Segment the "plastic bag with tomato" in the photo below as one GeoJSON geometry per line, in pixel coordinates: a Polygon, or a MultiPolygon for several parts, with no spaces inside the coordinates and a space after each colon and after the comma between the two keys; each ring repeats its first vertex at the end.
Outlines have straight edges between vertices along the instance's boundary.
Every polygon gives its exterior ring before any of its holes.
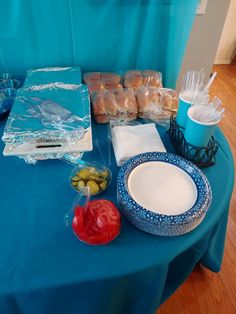
{"type": "Polygon", "coordinates": [[[88,196],[84,206],[81,205],[81,197],[79,197],[79,201],[75,202],[74,211],[74,216],[72,222],[72,228],[76,236],[82,241],[88,244],[98,245],[105,244],[110,242],[119,234],[121,226],[121,219],[119,211],[116,207],[111,201],[107,200],[97,200],[87,201],[89,200],[88,196]]]}

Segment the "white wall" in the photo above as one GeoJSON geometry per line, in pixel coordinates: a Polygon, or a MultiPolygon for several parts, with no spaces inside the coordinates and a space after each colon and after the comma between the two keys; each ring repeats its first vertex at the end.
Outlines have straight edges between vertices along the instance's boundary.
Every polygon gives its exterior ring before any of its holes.
{"type": "Polygon", "coordinates": [[[229,64],[232,60],[234,57],[236,50],[236,0],[231,0],[228,12],[224,26],[223,33],[222,33],[215,60],[214,64],[229,64]]]}
{"type": "Polygon", "coordinates": [[[199,70],[202,68],[210,75],[212,67],[222,32],[226,16],[230,2],[230,0],[208,0],[206,11],[205,15],[196,15],[196,19],[194,23],[193,27],[187,46],[182,66],[176,88],[179,90],[180,85],[183,74],[188,70],[199,70]]]}

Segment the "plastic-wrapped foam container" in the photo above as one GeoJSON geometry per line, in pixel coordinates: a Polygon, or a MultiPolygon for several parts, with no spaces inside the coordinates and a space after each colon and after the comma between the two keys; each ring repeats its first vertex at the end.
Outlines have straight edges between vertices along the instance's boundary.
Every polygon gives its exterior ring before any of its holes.
{"type": "Polygon", "coordinates": [[[70,153],[75,154],[79,154],[84,151],[92,150],[92,141],[91,122],[90,105],[88,91],[86,85],[79,84],[80,70],[78,67],[73,71],[69,68],[69,76],[63,71],[64,77],[61,70],[56,71],[54,67],[52,71],[42,71],[38,70],[28,71],[27,77],[23,88],[19,89],[4,131],[3,138],[2,138],[6,145],[3,153],[7,156],[12,155],[18,156],[25,159],[28,163],[34,163],[38,160],[53,158],[62,158],[70,153]],[[71,78],[72,73],[78,79],[78,83],[71,78]],[[58,80],[56,80],[56,75],[58,71],[58,80]]]}

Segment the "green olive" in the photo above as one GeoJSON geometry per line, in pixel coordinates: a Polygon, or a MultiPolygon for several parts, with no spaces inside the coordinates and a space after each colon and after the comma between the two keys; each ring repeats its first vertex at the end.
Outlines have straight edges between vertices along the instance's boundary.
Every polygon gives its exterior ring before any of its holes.
{"type": "Polygon", "coordinates": [[[92,180],[98,182],[102,182],[103,179],[98,176],[92,174],[90,175],[89,176],[89,180],[92,180]]]}
{"type": "Polygon", "coordinates": [[[99,176],[99,174],[95,167],[88,167],[87,169],[90,173],[91,174],[97,177],[99,176]]]}
{"type": "Polygon", "coordinates": [[[80,191],[81,190],[85,187],[85,182],[82,180],[80,180],[77,185],[77,189],[80,191]]]}
{"type": "Polygon", "coordinates": [[[83,190],[84,187],[88,185],[90,192],[91,195],[94,195],[106,189],[107,187],[108,182],[107,181],[109,177],[109,173],[108,169],[103,170],[97,169],[99,168],[89,166],[85,166],[85,167],[79,170],[73,178],[72,176],[72,186],[77,187],[75,188],[79,191],[83,190]]]}
{"type": "Polygon", "coordinates": [[[99,186],[95,181],[89,180],[86,184],[87,187],[89,187],[90,193],[92,195],[97,194],[99,191],[99,186]]]}
{"type": "Polygon", "coordinates": [[[104,180],[100,183],[100,187],[103,191],[104,190],[107,188],[107,182],[108,181],[104,180]]]}
{"type": "Polygon", "coordinates": [[[90,173],[89,173],[88,169],[84,168],[85,169],[81,169],[77,174],[78,177],[79,175],[79,178],[83,179],[87,179],[88,178],[90,173]]]}
{"type": "Polygon", "coordinates": [[[72,177],[72,181],[79,181],[81,179],[77,176],[73,176],[75,177],[72,177]]]}
{"type": "Polygon", "coordinates": [[[109,175],[109,171],[107,170],[103,170],[105,171],[100,172],[100,176],[104,178],[105,180],[109,175]]]}

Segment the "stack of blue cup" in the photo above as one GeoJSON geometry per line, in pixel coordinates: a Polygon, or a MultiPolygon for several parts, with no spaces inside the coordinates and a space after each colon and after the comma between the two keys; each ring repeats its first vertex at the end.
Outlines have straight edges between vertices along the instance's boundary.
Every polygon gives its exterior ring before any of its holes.
{"type": "Polygon", "coordinates": [[[180,127],[185,128],[187,120],[187,113],[192,104],[191,102],[183,99],[180,94],[179,99],[178,110],[176,120],[177,123],[180,127]]]}
{"type": "Polygon", "coordinates": [[[16,94],[17,90],[20,86],[20,81],[11,78],[11,75],[8,73],[4,73],[0,74],[0,120],[1,120],[7,117],[10,111],[14,101],[16,94]]]}
{"type": "Polygon", "coordinates": [[[179,99],[179,105],[177,114],[176,121],[179,127],[183,128],[184,137],[188,144],[190,144],[195,147],[207,147],[210,140],[218,123],[219,122],[210,123],[206,123],[200,122],[194,119],[194,114],[196,107],[189,101],[184,100],[180,94],[179,99]]]}
{"type": "Polygon", "coordinates": [[[201,122],[194,119],[194,114],[197,109],[198,109],[197,106],[192,106],[188,111],[188,115],[186,123],[186,125],[184,133],[185,140],[190,144],[196,147],[207,147],[208,144],[210,140],[219,121],[207,123],[201,122]]]}

